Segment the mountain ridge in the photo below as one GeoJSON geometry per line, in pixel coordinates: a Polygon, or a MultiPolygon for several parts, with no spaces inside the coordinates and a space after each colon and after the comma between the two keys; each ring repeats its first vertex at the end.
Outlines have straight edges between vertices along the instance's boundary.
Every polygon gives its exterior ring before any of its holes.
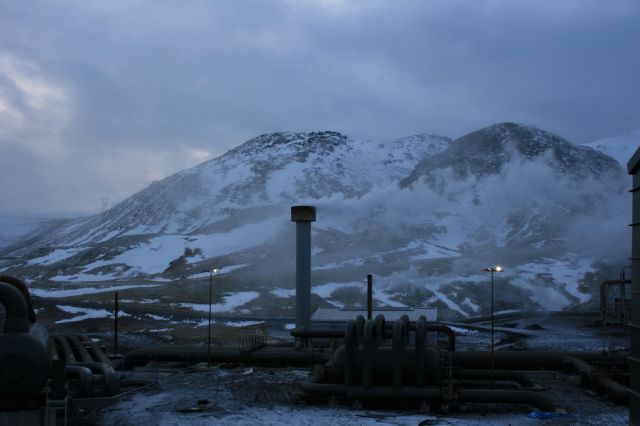
{"type": "MultiPolygon", "coordinates": [[[[592,279],[595,264],[624,262],[627,250],[618,243],[625,238],[628,211],[625,172],[615,160],[588,147],[578,146],[543,130],[511,123],[500,123],[455,139],[425,134],[379,141],[353,139],[336,132],[282,132],[260,135],[218,157],[154,183],[101,215],[73,221],[21,248],[23,259],[10,265],[8,271],[48,283],[69,282],[152,280],[198,280],[202,271],[223,264],[245,289],[274,286],[275,277],[292,277],[294,239],[288,211],[291,204],[306,203],[318,206],[318,220],[313,227],[315,283],[331,288],[354,284],[366,270],[374,274],[388,303],[434,303],[446,311],[463,312],[465,306],[483,305],[483,288],[472,283],[485,279],[475,272],[499,260],[511,271],[501,276],[509,280],[515,301],[536,309],[544,301],[556,308],[589,301],[598,284],[592,279]]],[[[348,292],[338,290],[326,296],[336,302],[348,292]]]]}

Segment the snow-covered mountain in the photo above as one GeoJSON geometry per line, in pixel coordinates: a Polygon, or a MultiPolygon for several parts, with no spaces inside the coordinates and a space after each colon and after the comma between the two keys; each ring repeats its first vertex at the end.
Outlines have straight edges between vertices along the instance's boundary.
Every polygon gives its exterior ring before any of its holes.
{"type": "Polygon", "coordinates": [[[379,142],[354,140],[335,132],[312,132],[308,133],[276,133],[259,136],[218,157],[154,183],[103,214],[74,222],[46,238],[46,243],[72,245],[96,243],[127,235],[152,234],[207,234],[233,225],[228,222],[256,221],[275,206],[292,204],[303,198],[316,199],[338,194],[346,199],[362,196],[375,186],[395,182],[406,176],[420,160],[447,148],[450,139],[438,136],[420,135],[379,142]]]}
{"type": "Polygon", "coordinates": [[[65,224],[36,240],[11,249],[24,257],[8,271],[43,281],[127,281],[143,278],[160,280],[204,278],[203,271],[222,264],[244,287],[272,289],[274,297],[288,297],[293,283],[293,229],[288,216],[290,204],[308,203],[318,206],[318,220],[313,226],[313,280],[320,303],[339,305],[359,301],[360,281],[368,272],[376,274],[376,300],[383,305],[430,304],[461,315],[477,313],[486,304],[486,277],[478,270],[498,262],[505,264],[503,295],[508,306],[556,309],[589,301],[603,264],[620,265],[628,255],[628,248],[622,244],[628,230],[627,176],[621,166],[611,158],[588,147],[578,146],[540,129],[503,122],[453,140],[440,136],[422,135],[383,141],[355,140],[336,132],[280,133],[259,136],[217,158],[154,183],[103,214],[65,224]]]}
{"type": "Polygon", "coordinates": [[[628,162],[640,145],[640,129],[627,132],[619,136],[603,139],[585,144],[584,145],[599,151],[617,160],[622,166],[626,168],[628,162]]]}

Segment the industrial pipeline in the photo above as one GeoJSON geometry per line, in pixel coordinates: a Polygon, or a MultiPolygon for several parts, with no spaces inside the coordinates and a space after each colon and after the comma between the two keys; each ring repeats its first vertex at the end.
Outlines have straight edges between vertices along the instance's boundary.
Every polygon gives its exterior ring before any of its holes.
{"type": "MultiPolygon", "coordinates": [[[[111,361],[101,348],[92,341],[83,336],[51,336],[38,322],[26,284],[17,278],[0,274],[0,303],[4,308],[4,325],[0,334],[0,402],[3,410],[10,408],[15,409],[42,405],[45,385],[54,377],[52,366],[56,362],[61,363],[63,373],[60,379],[68,383],[68,393],[76,397],[111,396],[118,392],[120,380],[111,365],[111,361]]],[[[61,388],[67,389],[63,384],[61,388]]]]}
{"type": "Polygon", "coordinates": [[[48,335],[45,329],[36,323],[26,284],[16,279],[2,275],[0,279],[0,303],[4,306],[5,314],[4,329],[0,337],[0,400],[5,402],[32,398],[36,398],[49,377],[50,359],[48,348],[48,335]]]}
{"type": "Polygon", "coordinates": [[[609,366],[626,366],[626,357],[619,354],[605,354],[585,352],[546,352],[540,351],[524,352],[457,352],[450,350],[442,351],[439,347],[425,343],[429,325],[422,317],[411,327],[406,317],[393,322],[390,340],[383,319],[349,321],[344,332],[344,345],[338,348],[329,362],[316,367],[314,377],[302,386],[309,395],[338,397],[362,401],[413,401],[438,405],[443,403],[482,402],[523,403],[532,405],[544,411],[553,411],[554,404],[539,392],[530,389],[531,383],[520,370],[549,370],[574,372],[581,377],[582,383],[607,394],[611,400],[624,404],[628,403],[628,388],[609,377],[609,366]],[[513,382],[520,388],[505,387],[504,381],[513,382]]]}

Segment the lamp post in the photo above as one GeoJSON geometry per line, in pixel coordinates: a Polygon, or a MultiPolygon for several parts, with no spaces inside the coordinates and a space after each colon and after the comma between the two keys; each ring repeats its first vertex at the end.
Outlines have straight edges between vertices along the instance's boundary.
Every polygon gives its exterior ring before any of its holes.
{"type": "Polygon", "coordinates": [[[500,265],[494,267],[490,267],[482,269],[483,272],[491,272],[491,369],[492,375],[491,374],[492,389],[495,385],[495,364],[494,341],[494,273],[501,272],[504,270],[500,265]]]}
{"type": "Polygon", "coordinates": [[[212,289],[213,279],[214,275],[218,273],[219,269],[215,268],[210,271],[209,290],[209,303],[208,326],[208,367],[211,367],[211,327],[212,305],[212,289]]]}

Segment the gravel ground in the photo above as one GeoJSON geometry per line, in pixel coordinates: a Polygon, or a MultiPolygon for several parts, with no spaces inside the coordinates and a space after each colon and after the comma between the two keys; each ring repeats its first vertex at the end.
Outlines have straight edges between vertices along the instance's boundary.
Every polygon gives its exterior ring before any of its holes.
{"type": "Polygon", "coordinates": [[[535,409],[525,405],[499,404],[469,404],[465,413],[459,410],[444,414],[422,413],[418,407],[382,410],[367,406],[360,408],[328,402],[310,402],[305,400],[301,385],[309,376],[309,371],[302,369],[276,369],[239,367],[231,369],[211,368],[194,368],[172,371],[158,370],[152,367],[129,374],[129,378],[146,378],[156,382],[151,387],[132,394],[99,413],[88,413],[78,418],[78,424],[123,425],[139,426],[158,425],[280,425],[288,423],[295,425],[535,425],[547,424],[560,425],[627,425],[628,410],[580,387],[577,377],[561,373],[531,372],[530,376],[534,382],[543,386],[547,395],[569,414],[554,419],[542,420],[528,417],[535,409]]]}

